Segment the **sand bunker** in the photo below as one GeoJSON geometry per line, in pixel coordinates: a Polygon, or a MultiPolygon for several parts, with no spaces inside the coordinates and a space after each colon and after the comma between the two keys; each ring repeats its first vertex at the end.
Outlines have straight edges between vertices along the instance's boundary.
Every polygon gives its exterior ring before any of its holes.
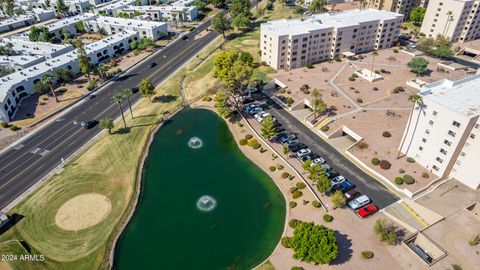
{"type": "Polygon", "coordinates": [[[90,193],[77,196],[69,200],[60,207],[55,217],[56,225],[65,230],[74,231],[84,229],[95,225],[102,221],[110,212],[112,207],[111,202],[108,197],[97,193],[90,193]]]}

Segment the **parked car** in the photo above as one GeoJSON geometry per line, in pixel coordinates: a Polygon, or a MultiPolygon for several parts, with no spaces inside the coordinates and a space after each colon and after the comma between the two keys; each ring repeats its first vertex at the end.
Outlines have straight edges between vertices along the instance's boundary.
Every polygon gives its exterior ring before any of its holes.
{"type": "Polygon", "coordinates": [[[277,140],[279,143],[283,144],[289,141],[294,140],[297,138],[295,134],[293,133],[284,133],[278,137],[277,140]]]}
{"type": "Polygon", "coordinates": [[[378,208],[372,203],[367,205],[366,206],[361,208],[357,211],[356,212],[357,215],[362,218],[365,218],[373,214],[378,211],[378,208]]]}
{"type": "Polygon", "coordinates": [[[85,121],[81,122],[81,126],[86,129],[88,129],[93,128],[97,123],[98,125],[98,121],[94,120],[88,120],[90,121],[85,121]]]}
{"type": "Polygon", "coordinates": [[[338,176],[331,179],[332,186],[334,186],[339,184],[345,181],[346,181],[345,177],[344,177],[341,175],[338,176]]]}
{"type": "Polygon", "coordinates": [[[254,115],[260,112],[263,112],[263,109],[260,107],[254,107],[256,108],[252,108],[249,112],[248,110],[248,113],[253,116],[254,115]]]}
{"type": "Polygon", "coordinates": [[[261,105],[259,104],[248,104],[250,105],[243,106],[243,108],[246,112],[250,112],[252,109],[257,108],[261,108],[261,105]]]}
{"type": "Polygon", "coordinates": [[[295,142],[297,143],[292,144],[291,143],[288,147],[291,152],[296,152],[307,147],[305,144],[299,142],[295,142]]]}
{"type": "Polygon", "coordinates": [[[331,179],[340,175],[337,171],[329,171],[331,172],[327,172],[325,175],[330,179],[331,179]]]}
{"type": "Polygon", "coordinates": [[[151,62],[148,66],[150,68],[152,68],[156,66],[157,64],[155,62],[151,62]]]}
{"type": "Polygon", "coordinates": [[[275,131],[276,133],[280,132],[284,132],[285,130],[286,129],[280,126],[275,126],[275,131]]]}
{"type": "Polygon", "coordinates": [[[356,187],[354,184],[347,180],[346,180],[338,184],[333,186],[332,189],[335,191],[339,190],[343,192],[347,192],[347,191],[352,189],[356,187]]]}
{"type": "Polygon", "coordinates": [[[360,195],[362,196],[355,198],[357,199],[352,200],[348,203],[348,207],[353,210],[355,210],[367,205],[367,204],[371,203],[371,200],[365,195],[360,195]]]}
{"type": "Polygon", "coordinates": [[[254,102],[255,100],[249,97],[245,96],[242,96],[238,97],[238,102],[245,105],[246,104],[248,104],[254,102]]]}
{"type": "Polygon", "coordinates": [[[320,164],[320,167],[323,169],[327,172],[331,171],[332,169],[332,167],[327,163],[323,163],[325,164],[320,164]]]}
{"type": "Polygon", "coordinates": [[[260,112],[254,115],[254,118],[259,122],[261,122],[266,118],[270,116],[271,116],[271,114],[263,111],[260,112]]]}
{"type": "Polygon", "coordinates": [[[326,163],[325,159],[322,158],[322,157],[318,157],[314,159],[312,159],[311,167],[312,166],[317,164],[321,165],[319,164],[323,164],[326,163]]]}
{"type": "Polygon", "coordinates": [[[308,148],[304,148],[302,149],[298,150],[300,151],[295,152],[295,155],[299,158],[300,158],[307,155],[311,154],[313,152],[308,148]]]}
{"type": "Polygon", "coordinates": [[[131,89],[131,93],[134,94],[139,92],[139,91],[138,87],[132,87],[131,89]]]}
{"type": "Polygon", "coordinates": [[[361,196],[361,193],[359,192],[355,189],[350,189],[350,190],[344,193],[344,195],[346,199],[347,203],[348,202],[356,198],[361,196]]]}
{"type": "Polygon", "coordinates": [[[242,95],[243,94],[246,95],[250,95],[258,92],[258,89],[254,87],[248,87],[241,90],[242,95]]]}
{"type": "Polygon", "coordinates": [[[301,162],[304,163],[308,161],[309,160],[313,160],[317,158],[318,156],[317,154],[313,153],[306,155],[300,158],[301,162]]]}

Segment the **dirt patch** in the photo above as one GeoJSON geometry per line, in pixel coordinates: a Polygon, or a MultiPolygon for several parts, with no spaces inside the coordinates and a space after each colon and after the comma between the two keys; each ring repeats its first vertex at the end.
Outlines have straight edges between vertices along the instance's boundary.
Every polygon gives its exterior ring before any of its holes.
{"type": "Polygon", "coordinates": [[[102,221],[110,212],[112,207],[111,202],[105,195],[94,193],[90,193],[77,196],[71,199],[62,205],[55,216],[55,222],[61,229],[73,231],[84,229],[95,225],[102,221]]]}
{"type": "Polygon", "coordinates": [[[9,270],[13,269],[11,265],[7,262],[0,262],[0,270],[9,270]]]}
{"type": "Polygon", "coordinates": [[[258,40],[254,40],[249,39],[245,40],[241,42],[243,45],[252,46],[258,45],[258,40]]]}

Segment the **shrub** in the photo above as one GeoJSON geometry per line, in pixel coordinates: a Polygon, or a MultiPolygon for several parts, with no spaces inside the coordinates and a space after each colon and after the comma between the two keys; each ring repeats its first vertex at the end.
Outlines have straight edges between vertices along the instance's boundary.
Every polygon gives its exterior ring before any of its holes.
{"type": "Polygon", "coordinates": [[[399,53],[399,50],[397,49],[393,49],[394,54],[395,53],[399,53]]]}
{"type": "Polygon", "coordinates": [[[274,166],[270,166],[269,169],[272,173],[273,172],[276,170],[276,167],[274,166]]]}
{"type": "Polygon", "coordinates": [[[293,200],[294,199],[296,199],[302,196],[304,194],[300,191],[298,190],[292,193],[293,200]]]}
{"type": "Polygon", "coordinates": [[[393,91],[393,92],[397,94],[398,93],[406,91],[405,90],[402,86],[398,86],[394,88],[393,91]]]}
{"type": "Polygon", "coordinates": [[[41,101],[42,102],[39,102],[40,107],[41,106],[46,105],[46,103],[41,101]]]}
{"type": "Polygon", "coordinates": [[[358,75],[356,73],[352,73],[351,77],[356,78],[358,78],[358,75]]]}
{"type": "Polygon", "coordinates": [[[357,145],[358,148],[360,149],[364,149],[368,148],[369,145],[364,141],[360,141],[357,145]]]}
{"type": "Polygon", "coordinates": [[[249,134],[246,134],[245,137],[246,140],[249,140],[253,138],[253,135],[249,134]]]}
{"type": "Polygon", "coordinates": [[[0,126],[4,128],[8,128],[9,127],[9,123],[4,121],[2,122],[0,122],[0,126]]]}
{"type": "Polygon", "coordinates": [[[290,193],[292,193],[298,190],[298,188],[296,187],[292,187],[289,189],[290,193]]]}
{"type": "Polygon", "coordinates": [[[380,241],[381,242],[385,242],[392,245],[397,243],[397,235],[395,226],[391,223],[387,223],[387,221],[383,219],[378,219],[375,224],[374,227],[374,232],[378,237],[380,241]]]}
{"type": "Polygon", "coordinates": [[[401,174],[405,173],[405,170],[402,168],[400,168],[399,171],[399,173],[403,173],[401,174]]]}
{"type": "Polygon", "coordinates": [[[60,88],[58,91],[61,93],[65,93],[69,90],[66,88],[60,88]]]}
{"type": "Polygon", "coordinates": [[[323,132],[327,132],[329,130],[329,126],[325,125],[326,126],[323,126],[319,129],[323,132]]]}
{"type": "Polygon", "coordinates": [[[330,222],[333,221],[334,218],[332,218],[334,217],[328,214],[324,214],[323,216],[323,220],[326,222],[330,222]]]}
{"type": "Polygon", "coordinates": [[[297,182],[296,185],[296,187],[300,190],[304,189],[306,187],[305,183],[301,182],[297,182]]]}
{"type": "Polygon", "coordinates": [[[363,99],[362,98],[358,98],[356,99],[357,103],[363,103],[363,99]]]}
{"type": "Polygon", "coordinates": [[[49,100],[49,98],[45,96],[44,97],[43,95],[42,100],[47,101],[45,100],[49,100]]]}
{"type": "Polygon", "coordinates": [[[245,139],[240,139],[239,142],[240,145],[243,146],[247,145],[247,140],[245,139]]]}
{"type": "Polygon", "coordinates": [[[381,162],[380,161],[377,157],[373,157],[375,158],[372,158],[371,163],[376,166],[377,165],[381,162]]]}
{"type": "Polygon", "coordinates": [[[456,264],[452,264],[452,266],[453,270],[462,270],[462,267],[460,265],[456,264]]]}
{"type": "Polygon", "coordinates": [[[336,191],[335,191],[331,198],[332,203],[334,207],[335,208],[339,208],[345,206],[346,202],[346,200],[342,192],[343,191],[338,190],[336,191]]]}
{"type": "Polygon", "coordinates": [[[14,125],[13,124],[10,128],[11,131],[15,131],[19,130],[18,126],[14,125]]]}
{"type": "Polygon", "coordinates": [[[396,177],[395,179],[395,183],[398,185],[402,185],[404,182],[403,178],[401,177],[396,177]]]}
{"type": "Polygon", "coordinates": [[[290,201],[289,203],[289,207],[291,208],[295,208],[297,205],[298,204],[294,201],[290,201]]]}
{"type": "Polygon", "coordinates": [[[382,169],[387,170],[391,168],[391,163],[389,161],[385,160],[381,160],[379,164],[379,165],[382,169]]]}
{"type": "Polygon", "coordinates": [[[429,176],[428,172],[423,172],[422,175],[423,178],[427,178],[428,180],[429,176]]]}
{"type": "Polygon", "coordinates": [[[348,80],[351,81],[355,81],[355,78],[353,77],[349,77],[348,80]]]}
{"type": "Polygon", "coordinates": [[[288,178],[290,181],[294,179],[296,177],[294,175],[290,175],[288,178]]]}
{"type": "Polygon", "coordinates": [[[285,179],[289,177],[290,176],[289,173],[285,172],[283,172],[281,176],[281,177],[285,179]]]}
{"type": "Polygon", "coordinates": [[[415,183],[415,179],[412,176],[408,175],[404,175],[403,178],[405,184],[410,185],[414,183],[415,183]]]}
{"type": "Polygon", "coordinates": [[[289,227],[293,229],[296,229],[294,228],[302,222],[303,221],[301,221],[297,219],[290,219],[288,223],[289,227]]]}
{"type": "Polygon", "coordinates": [[[291,242],[291,237],[288,237],[286,236],[282,238],[281,241],[282,246],[284,246],[286,248],[290,248],[291,242]]]}
{"type": "Polygon", "coordinates": [[[312,201],[312,203],[313,207],[318,208],[322,207],[321,206],[320,202],[316,200],[312,201]]]}
{"type": "Polygon", "coordinates": [[[212,99],[210,96],[207,96],[203,98],[203,101],[209,102],[213,100],[212,99]]]}
{"type": "Polygon", "coordinates": [[[407,157],[406,161],[410,163],[415,163],[415,159],[410,157],[407,157]]]}
{"type": "Polygon", "coordinates": [[[285,102],[286,102],[287,105],[290,106],[295,102],[293,98],[289,97],[287,97],[285,102]]]}
{"type": "Polygon", "coordinates": [[[293,270],[304,270],[304,268],[302,267],[296,266],[294,266],[290,269],[293,270]]]}
{"type": "Polygon", "coordinates": [[[313,69],[314,67],[315,66],[311,63],[307,63],[306,66],[308,69],[313,69]]]}
{"type": "Polygon", "coordinates": [[[361,253],[362,257],[366,259],[370,259],[374,257],[374,253],[371,251],[365,250],[367,251],[362,251],[361,253]]]}
{"type": "Polygon", "coordinates": [[[480,243],[480,238],[479,234],[476,234],[474,235],[469,239],[468,244],[471,246],[475,246],[480,243]]]}
{"type": "Polygon", "coordinates": [[[382,136],[387,138],[391,137],[391,133],[388,131],[384,131],[382,134],[382,136]]]}
{"type": "Polygon", "coordinates": [[[377,87],[373,87],[374,92],[375,91],[378,91],[380,89],[377,87]]]}
{"type": "Polygon", "coordinates": [[[258,149],[262,146],[258,143],[254,144],[253,147],[252,145],[253,149],[258,149]]]}
{"type": "Polygon", "coordinates": [[[283,170],[284,168],[284,166],[280,164],[277,164],[276,166],[278,170],[283,170]]]}

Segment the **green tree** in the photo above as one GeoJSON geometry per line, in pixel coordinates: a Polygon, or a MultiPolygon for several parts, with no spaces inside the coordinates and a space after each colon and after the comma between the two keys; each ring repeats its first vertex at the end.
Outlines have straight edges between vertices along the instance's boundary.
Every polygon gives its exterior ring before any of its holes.
{"type": "Polygon", "coordinates": [[[152,102],[152,100],[151,98],[156,94],[155,87],[149,80],[145,79],[143,79],[138,86],[138,88],[140,92],[143,97],[148,97],[149,101],[152,102]]]}
{"type": "Polygon", "coordinates": [[[205,1],[199,0],[195,0],[194,2],[194,6],[199,10],[203,10],[207,5],[207,2],[205,1]]]}
{"type": "Polygon", "coordinates": [[[68,9],[70,9],[66,5],[64,1],[65,0],[56,0],[57,11],[62,14],[68,13],[68,9]]]}
{"type": "Polygon", "coordinates": [[[102,79],[105,79],[106,77],[107,72],[109,68],[109,66],[105,64],[99,64],[96,69],[96,70],[102,79]]]}
{"type": "Polygon", "coordinates": [[[131,105],[130,96],[132,95],[132,91],[130,89],[126,88],[125,88],[121,90],[121,92],[123,95],[124,99],[128,100],[127,101],[128,107],[129,105],[129,109],[131,116],[132,120],[134,117],[131,105]]]}
{"type": "Polygon", "coordinates": [[[332,203],[334,207],[335,208],[339,208],[345,206],[346,202],[346,200],[342,192],[338,190],[336,191],[335,191],[331,198],[332,203]]]}
{"type": "Polygon", "coordinates": [[[321,114],[322,113],[327,109],[327,105],[323,102],[322,96],[318,89],[314,88],[311,94],[312,96],[311,105],[314,113],[314,117],[315,119],[317,118],[317,114],[321,114]]]}
{"type": "Polygon", "coordinates": [[[83,21],[79,21],[75,23],[74,26],[77,32],[82,33],[86,32],[85,31],[85,27],[83,21]]]}
{"type": "Polygon", "coordinates": [[[225,0],[210,0],[210,4],[211,3],[217,7],[222,6],[225,2],[225,0]]]}
{"type": "Polygon", "coordinates": [[[433,38],[421,38],[417,43],[416,48],[427,53],[431,53],[432,52],[434,48],[434,44],[435,42],[433,38]]]}
{"type": "Polygon", "coordinates": [[[112,134],[111,130],[114,128],[114,121],[112,119],[108,118],[103,118],[105,119],[101,119],[99,125],[100,123],[100,127],[104,129],[107,129],[109,134],[112,134]]]}
{"type": "Polygon", "coordinates": [[[426,12],[426,8],[424,7],[419,7],[421,6],[417,7],[416,7],[411,10],[409,18],[415,25],[420,26],[422,23],[426,12]]]}
{"type": "Polygon", "coordinates": [[[414,57],[411,61],[407,63],[407,67],[409,67],[411,71],[417,75],[418,76],[424,74],[428,71],[428,66],[429,62],[425,59],[421,57],[414,57]]]}
{"type": "Polygon", "coordinates": [[[391,245],[393,245],[397,243],[398,237],[396,230],[396,228],[393,224],[388,222],[384,219],[378,219],[375,224],[373,229],[375,234],[377,235],[380,241],[381,242],[385,242],[391,245]]]}
{"type": "Polygon", "coordinates": [[[234,20],[237,16],[241,15],[246,16],[248,19],[251,15],[250,8],[250,1],[248,0],[232,0],[231,4],[230,5],[230,14],[234,20]]]}
{"type": "Polygon", "coordinates": [[[60,102],[59,101],[56,95],[52,85],[53,85],[53,76],[48,73],[44,73],[42,77],[42,81],[43,85],[44,85],[49,88],[52,94],[56,101],[56,102],[60,102]]]}
{"type": "Polygon", "coordinates": [[[10,56],[15,54],[15,51],[13,49],[13,44],[11,42],[7,42],[5,45],[1,46],[0,47],[0,55],[10,56]]]}
{"type": "Polygon", "coordinates": [[[15,4],[14,0],[4,0],[4,9],[7,14],[7,15],[12,16],[14,15],[15,8],[15,4]]]}
{"type": "Polygon", "coordinates": [[[233,20],[233,26],[237,27],[239,29],[245,29],[249,27],[250,23],[250,21],[246,14],[238,14],[233,20]]]}
{"type": "Polygon", "coordinates": [[[46,7],[50,7],[51,5],[51,1],[49,0],[45,0],[45,2],[44,2],[46,6],[46,7]]]}
{"type": "Polygon", "coordinates": [[[138,42],[135,40],[133,40],[129,43],[130,49],[134,50],[138,48],[138,42]]]}
{"type": "Polygon", "coordinates": [[[61,31],[61,35],[63,38],[63,39],[67,40],[71,38],[72,36],[72,34],[66,29],[62,29],[61,31]]]}
{"type": "Polygon", "coordinates": [[[34,89],[37,93],[42,94],[46,94],[48,92],[48,88],[46,87],[45,86],[41,81],[36,81],[38,82],[34,83],[34,89]]]}
{"type": "Polygon", "coordinates": [[[316,179],[316,182],[317,190],[322,193],[326,193],[330,191],[332,187],[332,185],[330,180],[325,174],[321,174],[323,175],[319,175],[316,179]]]}
{"type": "Polygon", "coordinates": [[[261,133],[263,137],[269,140],[276,134],[275,125],[275,124],[274,120],[272,116],[268,116],[263,120],[261,129],[261,133]]]}
{"type": "Polygon", "coordinates": [[[212,20],[212,28],[219,33],[221,33],[224,38],[226,37],[225,34],[225,32],[229,31],[232,29],[232,25],[230,20],[226,15],[224,11],[221,11],[217,13],[212,20]]]}
{"type": "Polygon", "coordinates": [[[114,93],[112,97],[114,102],[118,105],[120,110],[124,126],[125,129],[126,127],[126,123],[122,106],[122,104],[121,104],[124,98],[124,96],[122,92],[120,91],[118,91],[114,93]]]}
{"type": "Polygon", "coordinates": [[[290,153],[290,148],[289,150],[288,146],[283,146],[283,152],[285,155],[289,155],[290,153]]]}
{"type": "MultiPolygon", "coordinates": [[[[406,140],[407,135],[409,132],[410,125],[414,111],[417,106],[421,109],[423,108],[423,99],[421,95],[417,94],[414,94],[409,96],[408,100],[412,102],[413,104],[412,108],[411,109],[408,122],[407,129],[405,132],[405,135],[402,140],[397,154],[397,159],[399,159],[401,155],[401,150],[406,140]]],[[[421,113],[419,113],[417,117],[417,123],[418,123],[421,113]]],[[[415,130],[412,135],[410,140],[412,140],[414,136],[415,132],[415,130]]],[[[408,151],[407,149],[406,154],[408,151]]]]}
{"type": "Polygon", "coordinates": [[[89,59],[85,54],[81,53],[78,57],[78,64],[79,68],[82,73],[87,75],[88,79],[91,80],[90,73],[93,71],[94,67],[92,63],[89,59]]]}
{"type": "Polygon", "coordinates": [[[215,95],[215,99],[214,108],[216,108],[218,114],[222,117],[227,119],[231,117],[233,112],[233,110],[229,101],[229,94],[227,90],[225,89],[221,89],[217,91],[215,95]]]}
{"type": "Polygon", "coordinates": [[[293,258],[301,260],[309,263],[322,264],[327,264],[334,260],[338,255],[338,244],[333,230],[325,226],[316,224],[312,222],[301,222],[294,228],[293,235],[290,241],[290,246],[294,252],[293,258]]]}
{"type": "Polygon", "coordinates": [[[308,8],[309,10],[310,11],[314,13],[319,13],[324,11],[326,6],[327,2],[326,0],[313,0],[308,8]]]}

